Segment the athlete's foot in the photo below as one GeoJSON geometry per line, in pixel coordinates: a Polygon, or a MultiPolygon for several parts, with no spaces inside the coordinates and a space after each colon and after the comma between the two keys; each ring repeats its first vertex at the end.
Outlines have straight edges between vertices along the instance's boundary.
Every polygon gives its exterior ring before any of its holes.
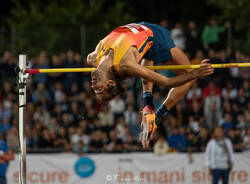
{"type": "Polygon", "coordinates": [[[157,129],[157,126],[155,122],[155,115],[154,111],[151,107],[151,106],[148,105],[143,108],[143,114],[141,126],[142,132],[141,137],[141,141],[143,148],[147,148],[149,147],[149,143],[150,141],[157,129]]]}

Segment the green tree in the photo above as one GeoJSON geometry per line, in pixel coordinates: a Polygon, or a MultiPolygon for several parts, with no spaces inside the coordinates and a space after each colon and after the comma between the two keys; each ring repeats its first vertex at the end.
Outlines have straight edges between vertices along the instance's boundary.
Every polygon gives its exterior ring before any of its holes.
{"type": "Polygon", "coordinates": [[[250,1],[248,0],[207,0],[207,3],[216,7],[220,9],[221,11],[221,15],[219,19],[222,20],[229,20],[234,24],[232,25],[235,30],[236,34],[233,35],[233,45],[234,49],[241,50],[246,53],[250,53],[250,24],[249,20],[250,14],[250,1]]]}
{"type": "Polygon", "coordinates": [[[28,4],[24,5],[17,1],[12,1],[15,5],[11,10],[12,16],[8,19],[9,26],[16,29],[17,35],[17,43],[18,53],[24,52],[28,54],[35,55],[39,53],[42,49],[47,50],[49,54],[61,52],[69,49],[80,50],[80,26],[85,25],[88,43],[88,49],[92,49],[93,45],[102,37],[97,38],[99,34],[101,36],[115,26],[121,24],[130,22],[135,20],[133,16],[133,9],[129,8],[125,0],[116,1],[114,4],[108,4],[108,0],[91,0],[87,1],[79,0],[55,0],[51,1],[37,0],[27,1],[28,4]]]}

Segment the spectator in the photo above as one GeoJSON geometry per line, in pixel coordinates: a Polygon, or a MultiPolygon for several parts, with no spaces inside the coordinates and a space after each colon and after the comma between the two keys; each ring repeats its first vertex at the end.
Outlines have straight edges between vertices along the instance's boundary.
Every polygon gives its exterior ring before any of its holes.
{"type": "Polygon", "coordinates": [[[232,128],[230,130],[229,128],[228,137],[231,141],[233,145],[233,148],[234,152],[241,152],[242,145],[241,142],[242,142],[239,134],[238,136],[237,133],[236,129],[232,128]]]}
{"type": "Polygon", "coordinates": [[[213,139],[210,140],[206,148],[205,159],[205,163],[208,168],[209,168],[210,172],[212,175],[212,184],[217,184],[219,183],[219,179],[222,178],[223,184],[228,184],[229,182],[229,175],[234,163],[234,156],[232,144],[230,140],[226,138],[225,137],[224,131],[222,127],[216,127],[214,128],[213,135],[213,139]]]}
{"type": "Polygon", "coordinates": [[[114,112],[115,119],[117,119],[121,116],[122,116],[123,113],[125,109],[125,103],[123,99],[122,100],[120,96],[118,96],[116,97],[109,102],[110,110],[113,114],[114,112]]]}
{"type": "Polygon", "coordinates": [[[225,134],[228,135],[229,131],[231,128],[235,128],[236,127],[236,123],[232,120],[232,118],[231,114],[227,113],[224,115],[224,118],[220,124],[225,130],[225,134]]]}
{"type": "Polygon", "coordinates": [[[199,130],[200,122],[199,124],[199,119],[194,119],[194,117],[193,116],[189,116],[189,118],[188,129],[196,134],[198,134],[199,130]]]}
{"type": "Polygon", "coordinates": [[[82,143],[86,145],[88,144],[90,140],[89,141],[89,136],[85,134],[84,129],[81,127],[80,127],[76,129],[76,133],[73,134],[71,138],[70,138],[73,144],[77,144],[81,141],[84,142],[82,143]]]}
{"type": "Polygon", "coordinates": [[[224,26],[217,26],[216,21],[214,19],[210,19],[208,23],[204,28],[202,34],[202,40],[204,48],[208,50],[210,48],[215,49],[219,49],[218,45],[220,40],[219,39],[220,33],[223,33],[225,30],[225,28],[229,28],[230,27],[230,23],[228,22],[226,22],[224,26]]]}
{"type": "Polygon", "coordinates": [[[164,138],[165,137],[159,137],[157,141],[154,145],[154,146],[153,150],[155,155],[157,156],[161,156],[166,154],[168,151],[168,145],[164,138]]]}
{"type": "Polygon", "coordinates": [[[200,127],[200,130],[198,135],[198,139],[197,143],[198,149],[200,152],[205,152],[206,147],[209,140],[209,137],[207,129],[203,127],[200,127]]]}
{"type": "Polygon", "coordinates": [[[226,88],[223,88],[222,91],[222,97],[226,99],[227,99],[227,95],[228,96],[230,100],[234,100],[237,96],[237,89],[235,88],[233,88],[233,86],[231,82],[227,82],[226,88]]]}
{"type": "Polygon", "coordinates": [[[86,145],[81,141],[78,142],[78,143],[73,146],[73,152],[79,155],[80,156],[84,155],[82,154],[88,152],[89,150],[88,151],[88,146],[86,145]]]}
{"type": "Polygon", "coordinates": [[[199,30],[197,29],[196,22],[194,21],[189,21],[188,23],[188,27],[186,31],[186,42],[187,50],[190,54],[192,59],[194,56],[195,51],[199,50],[201,47],[201,41],[200,36],[201,38],[199,30]]]}
{"type": "Polygon", "coordinates": [[[210,95],[205,98],[204,107],[204,112],[205,118],[207,125],[208,126],[210,130],[217,125],[218,125],[219,121],[221,117],[221,100],[219,96],[215,94],[214,88],[211,89],[210,95]]]}
{"type": "Polygon", "coordinates": [[[98,114],[98,116],[103,127],[104,126],[109,126],[109,127],[113,126],[114,122],[114,116],[112,112],[110,111],[108,106],[103,105],[102,107],[102,111],[98,114]]]}
{"type": "Polygon", "coordinates": [[[33,117],[34,121],[38,121],[42,123],[43,126],[48,127],[50,120],[50,116],[49,112],[45,109],[42,108],[41,104],[40,104],[36,107],[36,111],[34,113],[33,117]]]}
{"type": "Polygon", "coordinates": [[[183,50],[187,49],[186,48],[185,40],[186,41],[185,35],[183,30],[182,25],[182,24],[178,22],[174,25],[176,26],[171,30],[171,37],[173,40],[175,44],[176,45],[182,49],[183,50]]]}
{"type": "Polygon", "coordinates": [[[246,132],[246,136],[244,138],[243,146],[243,150],[248,153],[250,153],[250,128],[248,128],[246,132]]]}
{"type": "Polygon", "coordinates": [[[128,133],[126,136],[126,141],[123,146],[124,148],[125,149],[130,151],[134,151],[138,149],[138,144],[134,139],[134,138],[132,134],[128,133]]]}
{"type": "Polygon", "coordinates": [[[127,107],[127,109],[124,113],[125,120],[126,124],[132,127],[136,124],[137,124],[137,115],[135,111],[134,112],[134,108],[133,104],[129,104],[127,107]]]}
{"type": "Polygon", "coordinates": [[[192,106],[193,103],[196,103],[201,104],[201,100],[202,94],[201,88],[199,88],[197,83],[198,82],[194,83],[192,87],[187,94],[187,104],[191,106],[192,106]]]}
{"type": "Polygon", "coordinates": [[[181,131],[177,128],[175,126],[172,130],[171,134],[168,137],[168,142],[171,152],[184,152],[186,149],[186,138],[184,134],[180,132],[181,131]]]}
{"type": "Polygon", "coordinates": [[[14,160],[14,154],[12,150],[10,150],[9,146],[6,144],[1,135],[0,136],[0,140],[1,138],[0,143],[0,184],[7,184],[6,175],[7,170],[9,162],[12,160],[14,160]]]}
{"type": "Polygon", "coordinates": [[[162,19],[160,22],[160,25],[167,29],[169,28],[169,25],[167,20],[166,19],[162,19]]]}
{"type": "Polygon", "coordinates": [[[103,150],[103,145],[102,136],[102,132],[100,130],[92,132],[91,136],[92,138],[92,140],[91,140],[89,145],[91,146],[89,148],[91,152],[102,152],[103,150]]]}
{"type": "Polygon", "coordinates": [[[209,82],[208,86],[207,86],[203,89],[202,94],[203,99],[208,96],[210,95],[211,91],[215,91],[215,94],[219,96],[220,98],[221,94],[221,89],[217,86],[215,84],[212,80],[210,81],[209,82]]]}
{"type": "Polygon", "coordinates": [[[50,134],[49,130],[45,128],[45,129],[42,130],[42,133],[40,138],[39,139],[38,146],[41,148],[53,148],[53,144],[52,140],[53,141],[50,134]]]}
{"type": "Polygon", "coordinates": [[[6,140],[7,144],[12,151],[16,153],[18,152],[19,148],[19,140],[17,134],[18,136],[18,131],[16,127],[12,127],[10,130],[9,129],[7,133],[6,140]]]}

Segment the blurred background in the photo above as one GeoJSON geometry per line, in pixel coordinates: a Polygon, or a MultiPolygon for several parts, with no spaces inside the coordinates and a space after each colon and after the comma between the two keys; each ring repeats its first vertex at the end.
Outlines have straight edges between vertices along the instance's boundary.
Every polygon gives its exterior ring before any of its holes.
{"type": "MultiPolygon", "coordinates": [[[[250,1],[246,0],[229,1],[225,0],[208,0],[204,1],[190,0],[160,1],[140,0],[136,1],[128,0],[32,0],[22,0],[18,1],[1,1],[0,12],[0,125],[1,139],[6,141],[12,151],[18,152],[18,91],[14,69],[18,61],[18,54],[28,54],[29,68],[42,68],[87,67],[85,60],[88,53],[94,49],[98,41],[119,25],[135,22],[146,21],[159,24],[171,31],[171,36],[177,46],[183,49],[193,64],[200,63],[203,58],[209,58],[212,63],[239,62],[250,62],[250,1]],[[215,39],[211,40],[211,34],[215,39]]],[[[124,94],[115,98],[108,104],[102,104],[97,101],[90,87],[90,73],[63,73],[34,75],[28,83],[26,117],[26,128],[27,152],[32,153],[72,153],[82,156],[95,153],[154,152],[157,156],[171,152],[188,152],[187,156],[194,152],[204,152],[207,143],[210,139],[212,128],[219,124],[224,127],[227,135],[233,143],[234,152],[250,152],[250,123],[250,68],[233,68],[231,69],[217,69],[211,77],[197,81],[184,99],[173,108],[168,116],[161,124],[149,150],[143,150],[139,141],[141,115],[140,111],[143,106],[142,91],[140,79],[134,78],[127,80],[128,91],[124,94]]],[[[159,107],[169,90],[155,86],[153,95],[155,107],[159,107]]],[[[191,157],[187,157],[189,163],[196,162],[191,157]]]]}

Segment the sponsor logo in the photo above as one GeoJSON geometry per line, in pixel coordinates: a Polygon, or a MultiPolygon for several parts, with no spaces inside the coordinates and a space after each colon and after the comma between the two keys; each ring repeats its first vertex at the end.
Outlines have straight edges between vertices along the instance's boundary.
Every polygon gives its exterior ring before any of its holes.
{"type": "Polygon", "coordinates": [[[95,171],[95,165],[94,163],[90,158],[86,157],[82,157],[78,160],[77,161],[74,166],[74,171],[75,169],[76,174],[82,178],[86,178],[91,176],[95,171]]]}

